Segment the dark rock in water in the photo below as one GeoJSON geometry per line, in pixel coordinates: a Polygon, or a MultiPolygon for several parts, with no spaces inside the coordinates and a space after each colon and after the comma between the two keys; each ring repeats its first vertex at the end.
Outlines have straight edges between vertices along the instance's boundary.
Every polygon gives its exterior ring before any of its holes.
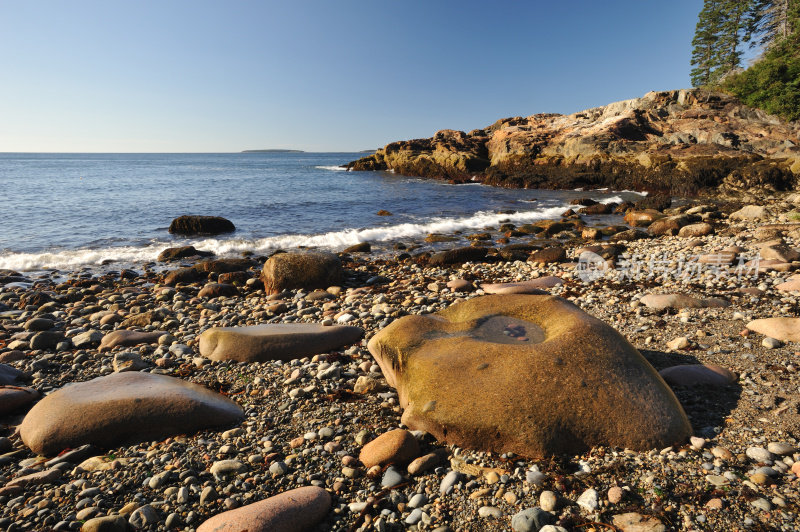
{"type": "Polygon", "coordinates": [[[394,214],[387,210],[382,209],[375,213],[379,216],[391,216],[394,214]]]}
{"type": "Polygon", "coordinates": [[[663,211],[671,206],[672,202],[671,196],[667,194],[651,194],[640,200],[635,203],[635,208],[642,210],[651,209],[659,211],[663,211]]]}
{"type": "Polygon", "coordinates": [[[214,235],[224,233],[233,232],[236,228],[232,222],[222,217],[212,216],[183,215],[173,220],[170,225],[169,229],[169,233],[173,234],[190,235],[214,235]]]}
{"type": "Polygon", "coordinates": [[[178,247],[172,247],[164,250],[158,255],[157,262],[165,262],[195,256],[206,257],[215,255],[211,252],[197,250],[194,246],[182,246],[178,247]]]}
{"type": "Polygon", "coordinates": [[[574,205],[586,207],[592,206],[598,203],[597,201],[590,198],[578,198],[571,201],[570,202],[571,205],[574,205]]]}
{"type": "Polygon", "coordinates": [[[560,262],[566,259],[566,252],[564,248],[558,247],[550,247],[541,250],[535,251],[528,256],[528,261],[531,262],[543,264],[547,264],[556,262],[560,262]]]}
{"type": "Polygon", "coordinates": [[[584,207],[578,210],[582,214],[595,215],[610,214],[617,207],[617,203],[611,203],[605,204],[601,203],[597,203],[590,206],[584,207]]]}
{"type": "Polygon", "coordinates": [[[371,252],[371,246],[369,242],[362,242],[351,246],[343,250],[343,253],[366,253],[371,252]]]}
{"type": "Polygon", "coordinates": [[[324,252],[302,252],[298,253],[280,253],[272,256],[264,264],[261,276],[266,292],[271,294],[278,293],[286,289],[301,288],[307,289],[314,288],[324,288],[341,284],[343,275],[341,260],[335,254],[324,252]]]}
{"type": "Polygon", "coordinates": [[[436,253],[431,256],[429,260],[429,265],[443,265],[458,264],[473,261],[479,261],[485,258],[489,250],[484,247],[462,247],[436,253]]]}

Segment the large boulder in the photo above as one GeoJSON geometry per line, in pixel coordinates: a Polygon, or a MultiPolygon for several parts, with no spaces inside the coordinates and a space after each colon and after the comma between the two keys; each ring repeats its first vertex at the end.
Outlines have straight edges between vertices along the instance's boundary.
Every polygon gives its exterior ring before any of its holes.
{"type": "Polygon", "coordinates": [[[287,289],[302,288],[306,289],[315,288],[325,288],[341,283],[343,273],[341,261],[335,254],[326,252],[298,252],[296,253],[280,253],[272,256],[264,264],[261,277],[267,293],[274,294],[287,289]]]}
{"type": "Polygon", "coordinates": [[[20,435],[24,443],[36,454],[51,455],[66,449],[90,443],[102,447],[111,447],[119,444],[142,442],[179,434],[192,433],[205,428],[229,426],[243,419],[243,411],[235,402],[202,386],[164,375],[125,371],[84,382],[68,385],[47,396],[34,406],[20,425],[20,435]]]}
{"type": "Polygon", "coordinates": [[[324,519],[331,507],[331,496],[325,489],[314,486],[308,486],[293,489],[254,503],[232,510],[221,513],[205,521],[197,528],[197,532],[297,532],[314,530],[318,523],[324,519]]]}
{"type": "Polygon", "coordinates": [[[267,324],[244,327],[214,327],[203,332],[199,339],[200,354],[213,360],[234,360],[242,362],[248,362],[272,360],[289,360],[327,352],[359,341],[363,335],[363,331],[360,327],[346,326],[326,326],[315,324],[295,323],[293,324],[267,324]]]}
{"type": "Polygon", "coordinates": [[[173,219],[169,227],[169,233],[173,234],[188,235],[213,235],[232,232],[236,229],[232,222],[222,217],[212,216],[183,215],[177,218],[173,219]]]}
{"type": "Polygon", "coordinates": [[[396,387],[403,412],[402,420],[409,428],[429,432],[441,441],[464,447],[534,457],[565,453],[577,453],[597,444],[645,450],[684,442],[691,433],[690,423],[672,391],[640,353],[612,328],[563,299],[544,295],[491,295],[457,303],[436,314],[408,316],[394,322],[374,336],[368,346],[390,385],[396,387]]]}

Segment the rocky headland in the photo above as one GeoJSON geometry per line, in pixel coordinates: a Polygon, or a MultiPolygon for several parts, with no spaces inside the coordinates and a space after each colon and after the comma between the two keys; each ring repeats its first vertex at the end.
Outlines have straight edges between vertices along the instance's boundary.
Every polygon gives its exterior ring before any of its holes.
{"type": "Polygon", "coordinates": [[[581,187],[658,191],[679,195],[714,190],[734,192],[757,189],[772,191],[793,189],[800,173],[800,123],[785,121],[744,105],[727,94],[697,89],[648,93],[640,98],[618,102],[568,115],[546,114],[501,119],[486,128],[469,131],[442,130],[430,138],[393,142],[373,154],[347,164],[351,170],[389,170],[405,175],[445,179],[455,182],[477,181],[502,187],[571,189],[581,187]]]}

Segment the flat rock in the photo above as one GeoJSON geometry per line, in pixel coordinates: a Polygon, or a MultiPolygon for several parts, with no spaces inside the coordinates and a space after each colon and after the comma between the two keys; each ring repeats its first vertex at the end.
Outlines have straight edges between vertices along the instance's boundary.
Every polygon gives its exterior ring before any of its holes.
{"type": "Polygon", "coordinates": [[[481,287],[487,294],[543,294],[542,288],[551,288],[563,284],[563,280],[555,276],[546,276],[527,281],[503,283],[492,283],[482,284],[481,287]]]}
{"type": "Polygon", "coordinates": [[[35,401],[40,397],[40,393],[36,390],[31,388],[18,386],[0,386],[0,416],[11,413],[35,401]]]}
{"type": "Polygon", "coordinates": [[[121,443],[149,441],[179,434],[192,433],[204,428],[227,426],[243,419],[243,411],[236,403],[204,387],[168,376],[135,372],[124,372],[66,386],[47,396],[34,406],[20,425],[20,434],[23,441],[34,453],[48,455],[89,443],[108,448],[121,443]]]}
{"type": "Polygon", "coordinates": [[[711,364],[690,364],[686,365],[674,366],[663,369],[659,373],[665,381],[671,385],[686,386],[723,386],[736,381],[736,374],[727,369],[717,365],[711,364]]]}
{"type": "Polygon", "coordinates": [[[777,317],[768,318],[753,320],[746,325],[747,329],[781,341],[800,342],[800,318],[777,317]]]}
{"type": "Polygon", "coordinates": [[[118,346],[129,347],[144,344],[150,344],[157,343],[159,338],[168,333],[165,331],[160,331],[146,332],[126,330],[116,330],[105,335],[101,340],[99,350],[108,350],[118,346]]]}
{"type": "Polygon", "coordinates": [[[296,253],[279,253],[269,258],[264,264],[261,276],[267,294],[275,294],[287,289],[302,288],[306,289],[323,288],[341,284],[343,272],[341,262],[337,255],[325,252],[300,252],[296,253]]]}
{"type": "Polygon", "coordinates": [[[183,246],[166,248],[158,255],[157,260],[159,262],[166,262],[174,260],[177,260],[189,257],[200,256],[202,257],[213,256],[212,252],[203,251],[197,250],[194,246],[188,245],[190,246],[183,246]]]}
{"type": "Polygon", "coordinates": [[[197,532],[297,532],[311,530],[327,515],[331,506],[331,497],[324,489],[312,486],[293,489],[268,498],[264,500],[216,515],[203,523],[197,528],[197,532]]]}
{"type": "Polygon", "coordinates": [[[648,294],[641,298],[640,302],[650,308],[660,309],[671,308],[679,309],[682,308],[721,308],[726,307],[730,304],[722,298],[716,298],[700,299],[682,294],[648,294]]]}
{"type": "Polygon", "coordinates": [[[577,453],[595,445],[610,445],[645,450],[684,442],[691,433],[690,423],[673,393],[639,352],[612,328],[559,297],[537,295],[490,295],[459,302],[436,314],[401,317],[374,336],[368,348],[380,366],[389,384],[397,389],[400,405],[405,409],[401,421],[412,430],[424,430],[441,441],[468,448],[538,457],[564,453],[577,453]]]}
{"type": "Polygon", "coordinates": [[[357,342],[364,335],[361,328],[350,326],[328,326],[306,323],[294,323],[290,324],[267,324],[244,327],[214,327],[202,333],[199,340],[199,349],[202,356],[215,360],[233,360],[245,362],[272,360],[289,360],[327,352],[357,342]]]}

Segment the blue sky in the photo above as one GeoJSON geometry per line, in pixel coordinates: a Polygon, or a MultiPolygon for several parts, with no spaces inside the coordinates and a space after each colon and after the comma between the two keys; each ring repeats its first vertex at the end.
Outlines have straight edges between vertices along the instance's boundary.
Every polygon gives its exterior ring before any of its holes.
{"type": "Polygon", "coordinates": [[[486,126],[503,117],[548,112],[568,113],[661,90],[689,87],[690,44],[702,0],[653,1],[649,0],[501,1],[330,1],[88,1],[0,0],[0,152],[227,152],[263,148],[293,148],[311,151],[349,151],[373,149],[399,139],[427,137],[444,128],[467,130],[486,126]]]}

